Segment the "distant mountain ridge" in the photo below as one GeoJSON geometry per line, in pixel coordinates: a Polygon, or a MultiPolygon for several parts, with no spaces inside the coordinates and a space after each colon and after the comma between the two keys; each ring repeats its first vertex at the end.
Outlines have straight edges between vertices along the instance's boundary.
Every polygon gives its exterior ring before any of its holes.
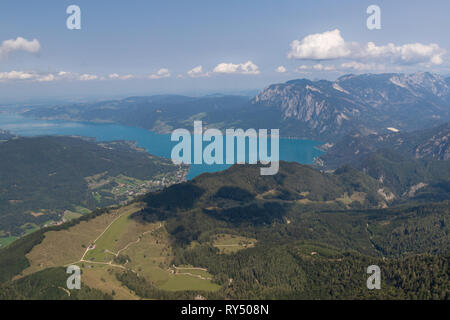
{"type": "Polygon", "coordinates": [[[400,130],[410,130],[429,126],[440,121],[448,121],[450,116],[450,78],[446,79],[439,75],[428,73],[416,73],[414,74],[381,74],[345,75],[333,82],[324,80],[314,81],[303,79],[289,81],[285,83],[272,85],[263,90],[252,100],[253,104],[279,109],[284,120],[295,119],[297,127],[304,127],[301,131],[310,131],[313,135],[327,139],[333,136],[340,136],[355,130],[364,134],[371,133],[384,133],[390,127],[400,130]]]}
{"type": "Polygon", "coordinates": [[[24,115],[40,118],[91,121],[107,121],[140,127],[160,133],[168,133],[177,128],[192,128],[194,120],[202,120],[207,126],[220,129],[231,128],[279,128],[281,135],[335,142],[353,131],[364,135],[386,133],[390,130],[409,131],[431,127],[450,121],[450,79],[436,74],[426,73],[402,74],[381,74],[344,75],[335,81],[320,80],[314,81],[304,79],[292,80],[285,83],[273,84],[259,92],[253,99],[243,96],[227,96],[217,95],[201,97],[190,97],[175,95],[162,95],[147,97],[132,97],[125,99],[81,104],[61,105],[46,107],[28,107],[24,110],[24,115]]]}
{"type": "Polygon", "coordinates": [[[427,129],[410,132],[391,133],[379,135],[376,134],[364,135],[357,133],[350,134],[344,137],[336,143],[323,146],[326,153],[321,156],[322,165],[328,168],[336,168],[346,163],[355,163],[365,156],[380,149],[387,148],[395,150],[414,159],[450,160],[450,121],[440,126],[427,129]]]}

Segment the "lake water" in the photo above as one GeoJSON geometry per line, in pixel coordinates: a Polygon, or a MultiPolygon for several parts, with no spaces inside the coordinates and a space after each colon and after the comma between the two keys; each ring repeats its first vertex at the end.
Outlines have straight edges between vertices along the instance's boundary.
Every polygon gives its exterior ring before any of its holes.
{"type": "MultiPolygon", "coordinates": [[[[104,123],[80,122],[52,120],[38,120],[11,114],[0,114],[0,129],[11,131],[13,133],[22,136],[65,135],[72,135],[88,137],[93,137],[100,141],[107,141],[122,140],[135,141],[138,147],[144,148],[149,153],[161,157],[170,158],[172,149],[177,143],[170,140],[170,135],[166,134],[158,134],[144,129],[116,124],[104,123]]],[[[320,156],[323,152],[316,148],[321,142],[310,140],[290,139],[280,138],[279,144],[280,152],[279,156],[280,160],[291,161],[295,161],[304,164],[311,164],[316,157],[320,156]]],[[[231,166],[226,164],[220,165],[193,164],[190,169],[187,178],[190,179],[204,172],[213,172],[223,170],[231,166]]],[[[282,128],[279,133],[282,135],[282,128]]]]}

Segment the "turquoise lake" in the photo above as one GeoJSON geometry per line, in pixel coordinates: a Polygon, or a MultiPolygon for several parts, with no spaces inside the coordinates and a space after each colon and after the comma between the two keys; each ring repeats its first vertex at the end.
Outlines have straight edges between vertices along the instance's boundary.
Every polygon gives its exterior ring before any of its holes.
{"type": "MultiPolygon", "coordinates": [[[[48,120],[38,120],[11,114],[0,114],[0,129],[11,131],[13,133],[22,136],[65,135],[71,135],[96,138],[99,141],[109,141],[120,140],[135,141],[138,147],[144,148],[149,153],[161,157],[170,158],[172,149],[178,142],[171,142],[169,134],[159,134],[140,128],[108,123],[78,122],[70,121],[48,120]]],[[[293,161],[305,164],[311,164],[316,157],[320,156],[323,152],[316,148],[321,142],[310,140],[290,139],[280,138],[279,145],[279,154],[280,160],[293,161]]],[[[190,179],[204,172],[212,172],[224,170],[230,166],[226,164],[220,165],[193,164],[190,169],[187,178],[190,179]]],[[[203,147],[209,143],[204,142],[203,147]]],[[[280,129],[280,135],[282,135],[282,129],[280,129]]]]}

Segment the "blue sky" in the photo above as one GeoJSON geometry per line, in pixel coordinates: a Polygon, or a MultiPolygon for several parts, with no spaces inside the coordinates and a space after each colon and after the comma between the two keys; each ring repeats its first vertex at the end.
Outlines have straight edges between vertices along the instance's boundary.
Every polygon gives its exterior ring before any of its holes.
{"type": "Polygon", "coordinates": [[[216,92],[244,92],[261,88],[271,83],[297,78],[332,79],[346,73],[434,71],[446,75],[450,73],[448,55],[450,40],[448,36],[450,4],[448,0],[418,1],[366,1],[362,0],[334,1],[233,0],[221,1],[207,0],[177,1],[106,1],[102,0],[52,1],[3,0],[0,4],[0,76],[0,93],[4,101],[50,98],[116,97],[137,94],[171,93],[192,94],[206,94],[216,92]],[[81,30],[68,30],[66,26],[66,7],[76,3],[81,9],[81,30]],[[373,3],[381,8],[381,30],[369,30],[366,25],[366,9],[373,3]]]}

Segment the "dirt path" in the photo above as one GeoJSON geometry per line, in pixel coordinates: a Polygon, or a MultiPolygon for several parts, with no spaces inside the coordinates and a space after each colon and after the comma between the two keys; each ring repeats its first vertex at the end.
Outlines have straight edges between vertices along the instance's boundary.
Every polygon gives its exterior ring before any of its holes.
{"type": "MultiPolygon", "coordinates": [[[[72,265],[78,263],[86,262],[87,263],[107,265],[120,268],[127,270],[127,268],[121,265],[115,264],[111,261],[107,262],[100,262],[85,260],[84,258],[88,251],[95,249],[90,246],[85,250],[85,251],[83,255],[79,261],[65,265],[67,266],[72,265]]],[[[161,228],[163,224],[159,223],[161,224],[156,228],[151,230],[146,231],[139,235],[137,240],[129,243],[123,248],[121,249],[116,253],[113,252],[107,249],[105,251],[115,256],[116,257],[123,251],[129,248],[132,244],[136,244],[140,242],[141,238],[146,234],[151,233],[161,228]]],[[[92,243],[95,243],[111,226],[114,222],[125,214],[126,213],[123,213],[113,220],[103,231],[92,243]]],[[[134,270],[130,269],[128,269],[134,272],[136,272],[134,270]]]]}
{"type": "MultiPolygon", "coordinates": [[[[120,217],[121,217],[126,213],[122,213],[111,222],[103,231],[93,242],[90,242],[95,244],[98,239],[110,228],[113,223],[117,221],[120,217]]],[[[90,244],[83,254],[80,260],[80,261],[84,261],[84,258],[88,251],[92,250],[90,244]]]]}

